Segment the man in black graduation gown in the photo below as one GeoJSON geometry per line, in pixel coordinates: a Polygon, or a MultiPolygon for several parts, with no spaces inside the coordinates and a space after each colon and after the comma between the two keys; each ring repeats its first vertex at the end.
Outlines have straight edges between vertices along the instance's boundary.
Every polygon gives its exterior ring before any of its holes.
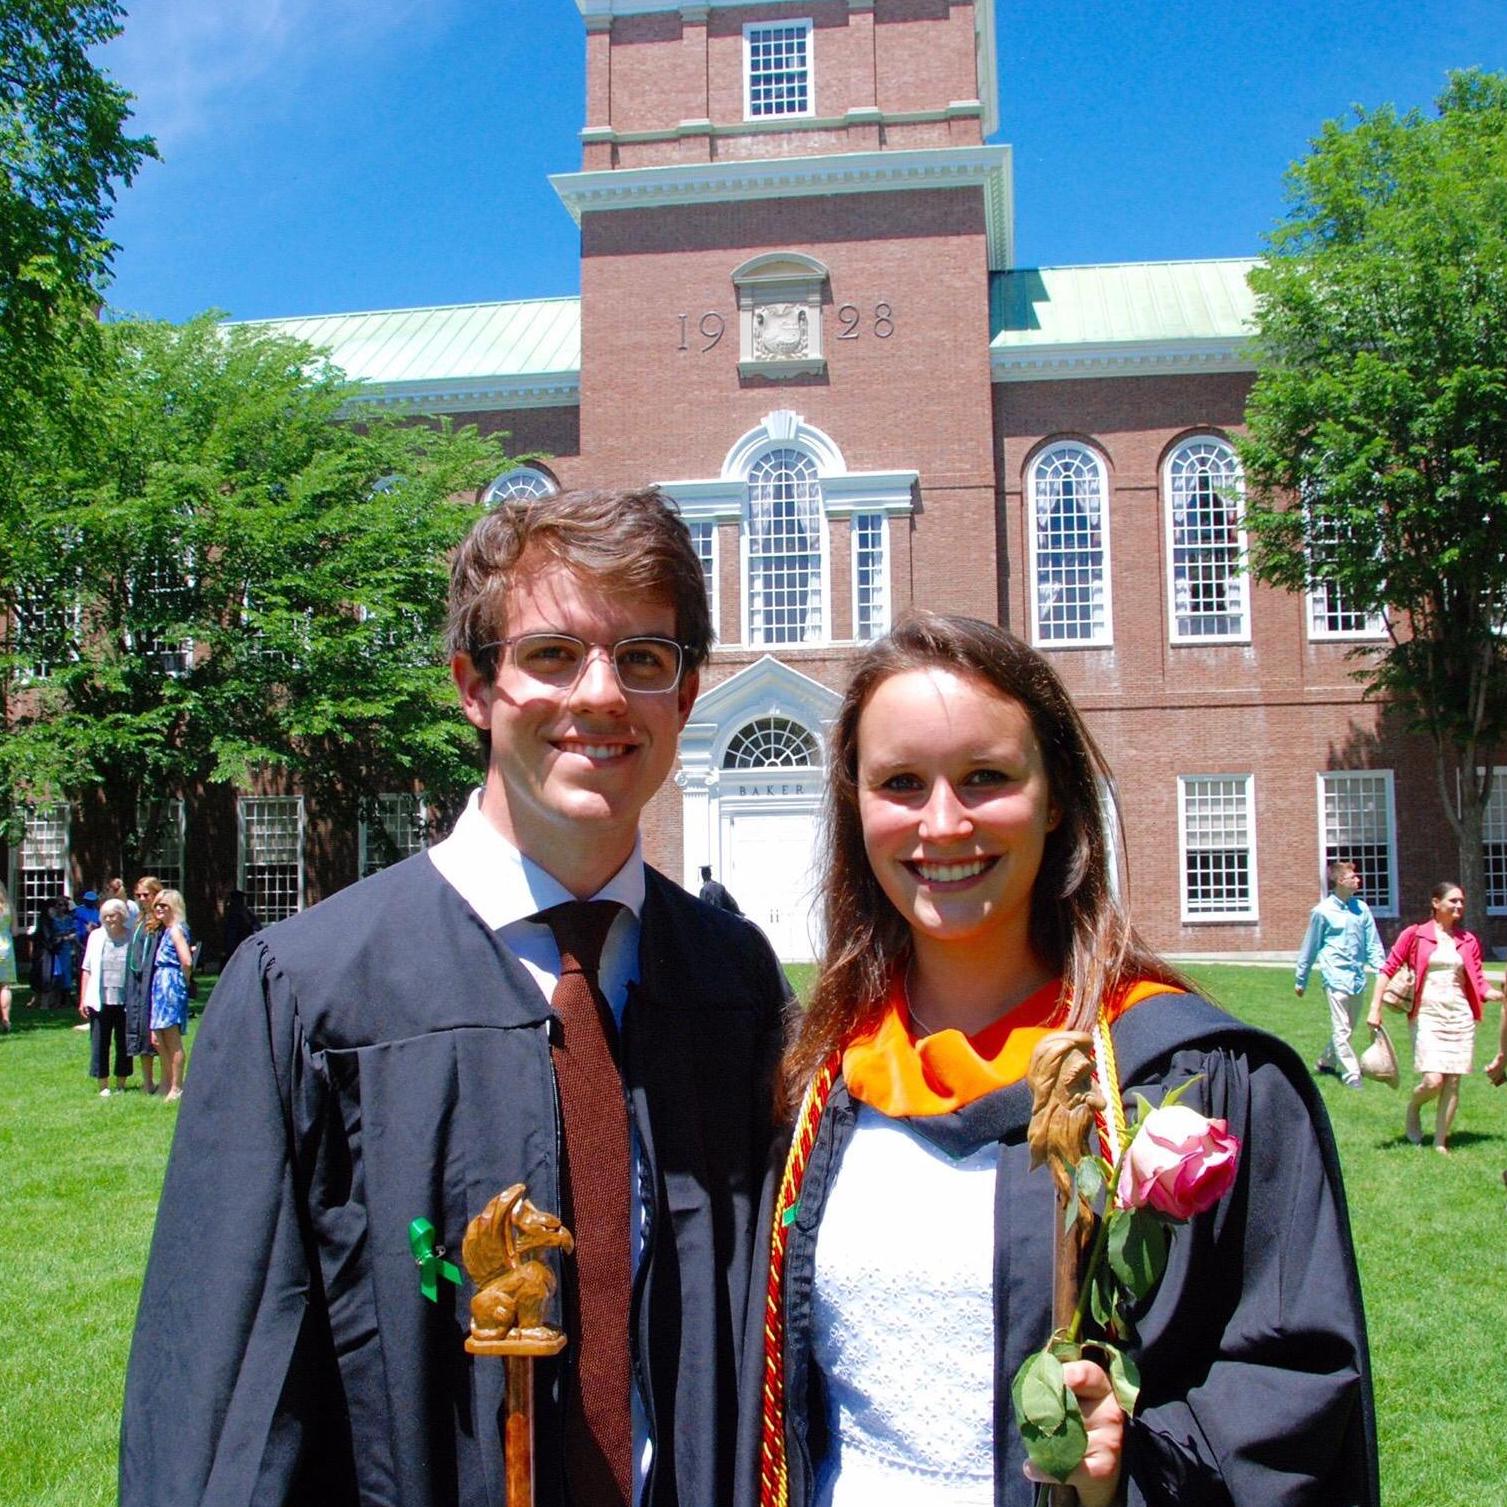
{"type": "Polygon", "coordinates": [[[437,1303],[422,1295],[409,1227],[424,1218],[454,1260],[467,1223],[503,1187],[524,1181],[534,1202],[576,1226],[578,1249],[563,1271],[567,1351],[536,1366],[538,1502],[544,1507],[713,1507],[730,1500],[735,1388],[785,989],[775,958],[755,928],[698,902],[642,863],[638,816],[670,770],[711,638],[702,573],[686,530],[653,492],[569,495],[504,506],[477,523],[452,570],[450,648],[463,708],[487,748],[487,777],[447,841],[245,941],[206,1008],[161,1203],[128,1372],[120,1462],[123,1507],[280,1503],[503,1507],[502,1361],[464,1353],[469,1289],[440,1283],[437,1303]],[[574,942],[556,941],[558,908],[583,899],[611,902],[593,995],[611,1086],[582,1084],[576,1014],[574,942]],[[571,1148],[617,1117],[626,1122],[620,1167],[602,1178],[572,1164],[571,1148]],[[623,1386],[580,1386],[593,1348],[623,1386]],[[600,1240],[602,1197],[621,1205],[617,1239],[600,1240]],[[621,1271],[609,1284],[576,1273],[621,1271]]]}

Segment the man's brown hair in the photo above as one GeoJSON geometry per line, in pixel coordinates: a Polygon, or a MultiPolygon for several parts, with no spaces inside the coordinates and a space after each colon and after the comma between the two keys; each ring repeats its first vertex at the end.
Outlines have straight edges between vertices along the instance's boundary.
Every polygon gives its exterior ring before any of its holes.
{"type": "Polygon", "coordinates": [[[707,660],[713,637],[702,565],[688,531],[672,501],[655,487],[636,490],[571,491],[538,498],[509,499],[479,519],[463,542],[452,565],[447,636],[448,654],[467,653],[480,673],[493,674],[498,658],[493,643],[507,634],[506,607],[522,558],[559,564],[614,596],[658,596],[668,601],[674,610],[676,638],[684,650],[683,673],[692,674],[707,660]]]}

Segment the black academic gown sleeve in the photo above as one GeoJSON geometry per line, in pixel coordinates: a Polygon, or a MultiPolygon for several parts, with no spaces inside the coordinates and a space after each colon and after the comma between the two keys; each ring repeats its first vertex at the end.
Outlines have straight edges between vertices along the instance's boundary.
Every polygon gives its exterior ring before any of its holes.
{"type": "Polygon", "coordinates": [[[1237,1184],[1215,1210],[1177,1231],[1165,1276],[1139,1321],[1143,1391],[1125,1443],[1129,1507],[1177,1501],[1181,1507],[1349,1507],[1378,1501],[1374,1429],[1365,1324],[1338,1164],[1325,1112],[1300,1064],[1279,1042],[1175,1055],[1163,1080],[1166,1087],[1200,1074],[1185,1102],[1226,1121],[1243,1146],[1237,1184]]]}

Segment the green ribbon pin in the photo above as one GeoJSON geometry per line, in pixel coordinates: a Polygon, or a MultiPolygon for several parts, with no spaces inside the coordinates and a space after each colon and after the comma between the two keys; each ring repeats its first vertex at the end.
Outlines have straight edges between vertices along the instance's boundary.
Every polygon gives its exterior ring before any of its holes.
{"type": "Polygon", "coordinates": [[[409,1227],[409,1241],[414,1260],[420,1271],[420,1289],[423,1296],[432,1303],[438,1301],[438,1281],[441,1277],[459,1287],[462,1280],[460,1271],[454,1264],[443,1259],[443,1247],[436,1246],[434,1225],[427,1219],[421,1217],[412,1221],[409,1227]]]}

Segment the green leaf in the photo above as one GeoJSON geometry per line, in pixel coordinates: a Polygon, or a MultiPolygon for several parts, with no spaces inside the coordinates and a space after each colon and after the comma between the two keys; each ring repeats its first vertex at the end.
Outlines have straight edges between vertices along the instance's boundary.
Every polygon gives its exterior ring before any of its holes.
{"type": "Polygon", "coordinates": [[[1162,1106],[1167,1107],[1177,1104],[1188,1092],[1195,1085],[1200,1082],[1203,1076],[1202,1074],[1195,1074],[1182,1083],[1167,1091],[1162,1100],[1162,1106]]]}
{"type": "Polygon", "coordinates": [[[1048,1348],[1031,1356],[1017,1371],[1011,1390],[1015,1417],[1030,1459],[1041,1470],[1060,1481],[1066,1478],[1084,1457],[1087,1440],[1078,1400],[1063,1383],[1061,1361],[1048,1348]]]}
{"type": "Polygon", "coordinates": [[[1114,1216],[1107,1243],[1109,1264],[1115,1275],[1136,1299],[1144,1297],[1156,1283],[1165,1267],[1167,1255],[1167,1236],[1165,1228],[1155,1216],[1145,1209],[1121,1212],[1114,1216]]]}
{"type": "Polygon", "coordinates": [[[1084,1157],[1077,1165],[1075,1171],[1075,1182],[1078,1193],[1090,1206],[1096,1206],[1106,1190],[1105,1174],[1098,1158],[1084,1157]]]}
{"type": "Polygon", "coordinates": [[[1119,1347],[1106,1342],[1094,1341],[1091,1348],[1101,1354],[1118,1402],[1127,1415],[1133,1414],[1141,1386],[1139,1372],[1134,1360],[1119,1347]]]}
{"type": "Polygon", "coordinates": [[[1063,1381],[1062,1364],[1049,1350],[1036,1352],[1021,1365],[1012,1383],[1012,1398],[1016,1419],[1049,1435],[1062,1428],[1074,1401],[1063,1381]]]}

